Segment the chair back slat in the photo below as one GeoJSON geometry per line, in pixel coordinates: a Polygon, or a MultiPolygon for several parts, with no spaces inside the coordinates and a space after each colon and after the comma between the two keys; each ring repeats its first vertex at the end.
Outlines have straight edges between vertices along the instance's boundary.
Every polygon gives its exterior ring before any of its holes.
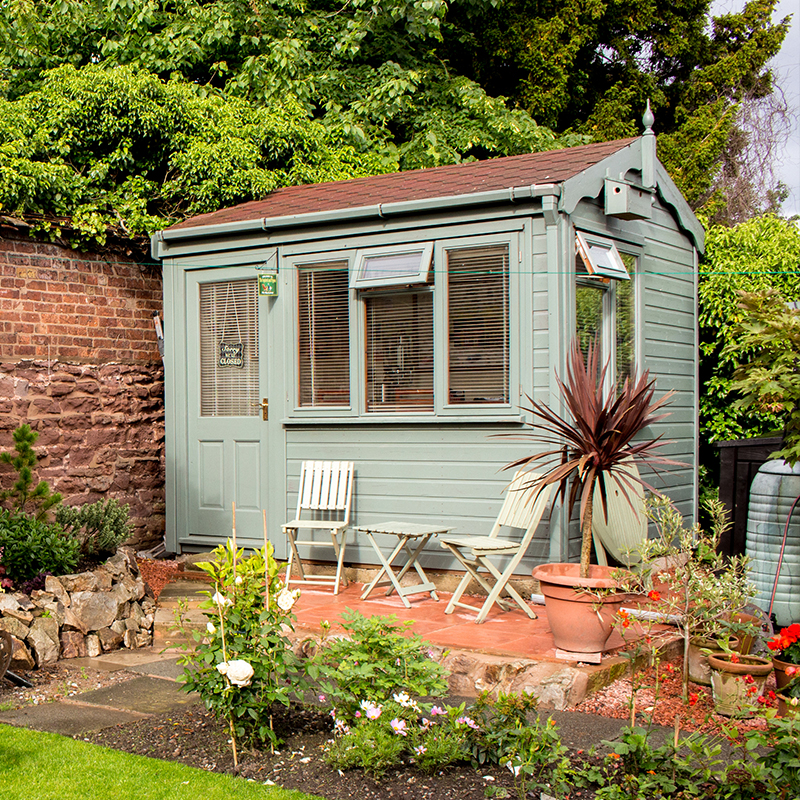
{"type": "Polygon", "coordinates": [[[350,505],[352,493],[353,471],[353,462],[337,461],[332,462],[306,461],[302,465],[298,496],[297,519],[302,518],[304,512],[311,512],[314,517],[333,518],[335,512],[345,520],[349,520],[350,505]]]}
{"type": "Polygon", "coordinates": [[[504,502],[494,526],[489,535],[493,538],[498,536],[501,528],[506,527],[521,529],[526,532],[525,540],[532,536],[541,519],[552,492],[552,485],[548,485],[537,492],[534,486],[539,478],[539,474],[519,470],[515,475],[507,490],[504,502]]]}

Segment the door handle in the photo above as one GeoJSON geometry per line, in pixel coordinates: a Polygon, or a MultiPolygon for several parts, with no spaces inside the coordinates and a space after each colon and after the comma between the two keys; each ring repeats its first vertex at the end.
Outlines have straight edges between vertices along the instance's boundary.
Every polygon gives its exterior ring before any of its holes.
{"type": "Polygon", "coordinates": [[[260,403],[256,403],[250,404],[254,407],[260,407],[262,410],[262,418],[264,421],[268,421],[268,399],[264,397],[260,403]]]}

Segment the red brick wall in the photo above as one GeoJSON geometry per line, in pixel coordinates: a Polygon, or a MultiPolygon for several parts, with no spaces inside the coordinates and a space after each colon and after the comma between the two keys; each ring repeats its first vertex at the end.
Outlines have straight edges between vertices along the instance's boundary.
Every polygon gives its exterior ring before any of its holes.
{"type": "MultiPolygon", "coordinates": [[[[36,449],[40,460],[37,478],[46,480],[71,505],[112,497],[129,504],[136,531],[133,544],[144,548],[161,540],[164,528],[164,452],[163,373],[153,322],[153,313],[161,310],[161,279],[159,266],[110,253],[87,253],[32,239],[12,229],[1,229],[0,234],[0,450],[11,450],[11,432],[25,421],[40,434],[36,449]]],[[[8,467],[0,472],[0,488],[8,487],[8,467]]]]}

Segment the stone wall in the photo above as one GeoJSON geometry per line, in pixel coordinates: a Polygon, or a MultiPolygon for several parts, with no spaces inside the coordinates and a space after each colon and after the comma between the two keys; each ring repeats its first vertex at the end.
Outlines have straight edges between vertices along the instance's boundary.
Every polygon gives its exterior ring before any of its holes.
{"type": "MultiPolygon", "coordinates": [[[[161,309],[161,280],[159,267],[141,256],[138,260],[120,249],[99,253],[78,252],[49,242],[35,241],[16,228],[0,226],[0,450],[12,449],[11,431],[25,422],[40,433],[36,448],[40,461],[36,479],[46,479],[70,506],[112,497],[130,505],[135,531],[131,543],[142,550],[164,539],[164,451],[163,366],[159,355],[153,317],[161,309]]],[[[0,488],[6,488],[11,474],[6,466],[0,469],[0,488]]]]}
{"type": "Polygon", "coordinates": [[[152,642],[155,602],[140,575],[131,548],[121,549],[103,565],[90,572],[58,577],[47,576],[44,591],[36,590],[30,596],[20,593],[0,594],[0,629],[10,633],[13,648],[10,668],[27,670],[55,663],[59,658],[92,657],[121,647],[134,648],[150,646],[152,642]]]}

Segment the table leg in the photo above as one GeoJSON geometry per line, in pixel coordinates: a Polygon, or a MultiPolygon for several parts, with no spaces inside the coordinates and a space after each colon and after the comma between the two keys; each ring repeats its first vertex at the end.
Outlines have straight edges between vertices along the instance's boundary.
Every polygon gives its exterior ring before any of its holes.
{"type": "MultiPolygon", "coordinates": [[[[408,555],[408,560],[396,577],[398,584],[411,567],[415,569],[421,581],[421,585],[426,587],[432,585],[418,561],[419,556],[425,548],[429,540],[434,534],[430,533],[423,536],[416,548],[412,551],[409,545],[408,538],[402,543],[408,555]]],[[[429,591],[431,598],[438,602],[439,599],[435,589],[419,588],[418,591],[429,591]]],[[[387,595],[391,593],[391,589],[387,591],[387,595]]],[[[418,588],[416,587],[407,587],[410,588],[418,588]]]]}
{"type": "Polygon", "coordinates": [[[410,603],[403,595],[399,582],[392,569],[391,565],[407,541],[407,537],[402,537],[387,559],[385,559],[380,548],[374,538],[372,533],[366,532],[372,546],[375,551],[382,566],[375,578],[365,589],[362,593],[361,599],[367,599],[369,595],[377,586],[386,584],[387,580],[381,581],[381,579],[385,574],[391,587],[387,594],[396,589],[401,600],[407,608],[411,607],[410,603]]]}

